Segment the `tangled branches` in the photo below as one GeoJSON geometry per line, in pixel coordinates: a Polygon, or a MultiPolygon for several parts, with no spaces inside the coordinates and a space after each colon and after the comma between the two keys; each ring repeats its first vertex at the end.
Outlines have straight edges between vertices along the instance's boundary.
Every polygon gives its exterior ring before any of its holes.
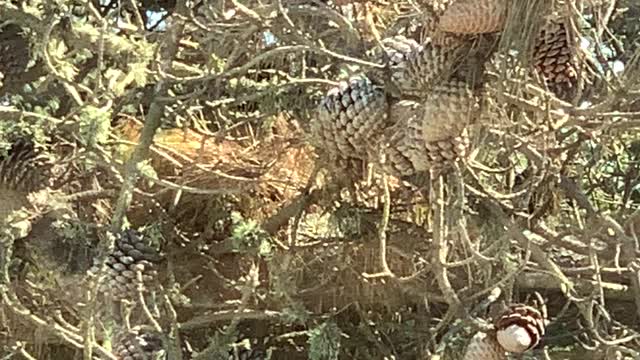
{"type": "Polygon", "coordinates": [[[483,2],[480,10],[470,1],[119,1],[0,1],[0,50],[8,46],[17,50],[0,58],[0,148],[0,184],[2,227],[2,341],[11,352],[37,358],[116,358],[138,350],[151,357],[164,352],[170,359],[241,358],[462,358],[466,346],[479,331],[518,350],[522,331],[511,328],[516,341],[501,341],[513,321],[489,323],[483,319],[500,318],[499,303],[524,303],[547,308],[549,322],[544,331],[519,311],[515,321],[545,338],[531,353],[561,356],[563,350],[590,358],[638,358],[640,309],[639,250],[640,215],[637,93],[640,89],[635,16],[640,10],[633,1],[543,1],[483,2]],[[31,141],[51,168],[44,182],[31,158],[19,156],[16,139],[31,141]],[[39,188],[16,188],[16,175],[38,180],[39,188]],[[499,15],[479,22],[475,9],[499,15]],[[326,123],[342,120],[341,134],[326,123]],[[47,335],[39,343],[32,335],[36,330],[47,335]],[[8,188],[20,201],[8,203],[8,188]],[[117,294],[109,284],[127,284],[117,294]],[[331,90],[345,80],[355,85],[331,90]],[[360,102],[381,107],[369,111],[360,102]],[[377,121],[355,129],[371,117],[377,121]]]}

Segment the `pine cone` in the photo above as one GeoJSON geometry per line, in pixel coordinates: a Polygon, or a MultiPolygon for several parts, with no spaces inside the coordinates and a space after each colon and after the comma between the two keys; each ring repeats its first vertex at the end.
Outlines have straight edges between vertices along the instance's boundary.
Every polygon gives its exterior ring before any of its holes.
{"type": "Polygon", "coordinates": [[[435,86],[423,105],[412,101],[401,101],[391,106],[390,112],[392,121],[395,125],[386,131],[383,152],[385,156],[383,169],[395,175],[404,176],[412,176],[419,172],[434,169],[442,169],[466,155],[469,144],[469,140],[466,127],[474,122],[479,110],[478,100],[464,83],[454,81],[435,86]]]}
{"type": "Polygon", "coordinates": [[[25,140],[19,140],[13,144],[6,155],[0,159],[0,200],[0,220],[5,219],[12,212],[28,205],[27,194],[46,188],[49,184],[48,181],[50,177],[50,165],[44,155],[35,149],[34,144],[25,140]]]}
{"type": "MultiPolygon", "coordinates": [[[[162,257],[156,249],[146,244],[142,235],[135,230],[129,229],[118,234],[116,238],[113,251],[108,257],[106,262],[107,270],[106,276],[101,285],[101,290],[115,299],[135,298],[139,285],[143,285],[143,290],[155,280],[157,276],[157,266],[162,261],[162,257]],[[140,273],[143,284],[140,284],[138,280],[138,273],[140,273]]],[[[97,273],[97,267],[93,266],[92,271],[97,273]]]]}
{"type": "Polygon", "coordinates": [[[426,170],[430,167],[426,155],[427,151],[422,133],[422,118],[423,106],[417,102],[411,101],[402,101],[393,105],[390,111],[394,120],[398,120],[396,124],[385,132],[385,138],[382,151],[384,155],[384,160],[381,167],[387,172],[400,177],[415,175],[418,172],[426,170]]]}
{"type": "Polygon", "coordinates": [[[425,141],[429,142],[436,141],[459,135],[467,126],[475,122],[479,112],[479,102],[477,97],[464,82],[452,81],[447,83],[436,86],[425,102],[425,111],[423,121],[425,141]]]}
{"type": "Polygon", "coordinates": [[[417,0],[416,2],[421,10],[421,16],[418,18],[421,24],[420,38],[428,38],[432,44],[443,47],[450,47],[460,43],[461,37],[456,34],[446,33],[438,29],[439,18],[445,11],[450,4],[457,0],[417,0]]]}
{"type": "Polygon", "coordinates": [[[85,272],[91,263],[92,247],[84,237],[75,237],[71,239],[65,239],[54,230],[53,225],[57,221],[71,218],[75,216],[72,206],[54,192],[48,191],[53,178],[52,165],[46,155],[38,150],[33,143],[27,140],[22,139],[13,143],[5,156],[0,158],[0,223],[7,219],[11,213],[23,207],[30,209],[38,209],[37,215],[29,218],[28,231],[17,236],[15,244],[16,256],[25,259],[41,271],[50,272],[57,275],[64,275],[64,280],[85,272]]]}
{"type": "Polygon", "coordinates": [[[437,170],[445,169],[457,161],[466,157],[470,142],[466,128],[457,136],[453,136],[442,140],[426,143],[427,155],[432,169],[437,170]]]}
{"type": "Polygon", "coordinates": [[[0,72],[6,78],[12,77],[25,71],[30,58],[29,40],[22,34],[22,28],[15,24],[8,24],[0,29],[0,72]]]}
{"type": "Polygon", "coordinates": [[[550,90],[559,97],[565,100],[571,98],[577,82],[577,62],[570,43],[565,24],[557,21],[549,21],[541,30],[536,42],[534,52],[534,62],[535,70],[542,76],[550,90]]]}
{"type": "Polygon", "coordinates": [[[438,29],[445,32],[460,34],[473,34],[490,33],[500,31],[504,27],[506,20],[507,0],[458,0],[447,6],[440,18],[438,24],[438,29]]]}
{"type": "Polygon", "coordinates": [[[121,334],[114,349],[114,355],[119,360],[150,360],[161,359],[164,354],[164,346],[161,334],[146,327],[136,327],[121,334]]]}
{"type": "Polygon", "coordinates": [[[510,352],[521,353],[535,347],[539,343],[545,332],[545,325],[544,318],[538,310],[530,306],[520,304],[510,305],[508,310],[504,312],[502,316],[497,319],[495,323],[497,340],[505,350],[510,352]]]}
{"type": "Polygon", "coordinates": [[[463,360],[507,360],[506,352],[522,353],[535,347],[540,341],[545,331],[544,319],[542,315],[539,311],[532,307],[520,304],[515,304],[510,306],[504,313],[495,320],[495,330],[488,333],[480,332],[473,337],[466,350],[463,360]]]}
{"type": "Polygon", "coordinates": [[[507,360],[506,352],[499,343],[495,340],[495,334],[490,333],[478,332],[471,340],[466,349],[463,360],[507,360]]]}
{"type": "Polygon", "coordinates": [[[381,130],[387,127],[387,102],[384,92],[380,87],[374,86],[368,78],[362,77],[357,77],[341,83],[339,87],[330,90],[320,105],[317,118],[312,121],[311,126],[312,141],[316,147],[327,153],[332,158],[344,159],[353,158],[367,160],[367,149],[370,143],[380,136],[381,130]]]}
{"type": "Polygon", "coordinates": [[[462,82],[452,81],[441,85],[436,86],[425,102],[422,126],[422,131],[429,161],[436,167],[445,166],[465,156],[469,142],[466,128],[475,122],[480,110],[478,98],[472,92],[466,84],[462,82]]]}
{"type": "MultiPolygon", "coordinates": [[[[415,41],[402,36],[398,36],[382,40],[387,52],[387,56],[390,62],[389,66],[391,81],[394,87],[399,93],[392,91],[395,96],[407,95],[414,96],[423,96],[430,91],[434,84],[449,77],[462,58],[463,50],[466,43],[462,42],[451,43],[446,46],[435,45],[432,41],[428,41],[421,45],[415,41]]],[[[384,74],[378,71],[374,74],[382,84],[386,83],[384,74]]],[[[382,53],[377,49],[377,60],[381,61],[382,53]]]]}

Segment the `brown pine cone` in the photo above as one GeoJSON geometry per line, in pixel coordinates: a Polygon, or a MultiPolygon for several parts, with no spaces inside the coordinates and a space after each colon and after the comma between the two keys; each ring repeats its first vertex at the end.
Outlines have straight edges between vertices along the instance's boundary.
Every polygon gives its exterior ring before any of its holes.
{"type": "Polygon", "coordinates": [[[490,33],[500,31],[504,27],[506,20],[506,16],[507,4],[506,0],[458,0],[447,6],[443,13],[440,17],[437,26],[439,30],[446,32],[460,34],[473,34],[490,33]]]}
{"type": "Polygon", "coordinates": [[[153,330],[146,327],[134,327],[134,328],[119,335],[114,350],[115,357],[119,360],[154,360],[163,358],[164,354],[164,345],[161,334],[153,330]]]}
{"type": "Polygon", "coordinates": [[[524,352],[537,346],[544,335],[545,331],[545,320],[540,311],[530,306],[519,304],[513,304],[495,321],[497,340],[506,351],[518,353],[524,352]]]}
{"type": "Polygon", "coordinates": [[[419,0],[418,3],[422,12],[421,21],[423,25],[423,32],[424,37],[429,38],[432,43],[439,46],[446,47],[459,43],[461,39],[461,35],[445,32],[439,29],[440,17],[444,14],[446,10],[455,0],[419,0]]]}
{"type": "Polygon", "coordinates": [[[25,71],[30,58],[30,53],[29,42],[26,36],[23,35],[22,28],[15,24],[8,24],[0,29],[0,72],[6,78],[12,77],[25,71]]]}
{"type": "Polygon", "coordinates": [[[466,156],[469,143],[468,135],[466,131],[467,127],[475,122],[480,111],[479,100],[464,82],[452,81],[436,86],[425,102],[422,124],[422,131],[429,161],[432,167],[445,167],[450,163],[466,156]]]}
{"type": "MultiPolygon", "coordinates": [[[[422,46],[414,40],[401,36],[397,36],[381,41],[387,51],[387,56],[390,62],[389,67],[392,85],[399,93],[392,91],[393,95],[425,96],[437,82],[448,78],[459,63],[462,58],[465,42],[452,43],[447,46],[439,46],[428,40],[422,46]]],[[[381,79],[381,83],[385,83],[383,74],[378,72],[374,75],[381,79]]],[[[378,62],[383,55],[377,50],[378,62]]]]}
{"type": "Polygon", "coordinates": [[[410,80],[403,77],[406,72],[408,58],[411,54],[420,50],[421,46],[416,40],[408,38],[402,35],[395,36],[383,39],[381,43],[384,47],[384,53],[380,47],[375,47],[372,51],[373,60],[380,63],[385,61],[385,54],[389,69],[377,70],[371,72],[367,75],[375,84],[386,84],[389,77],[393,84],[401,91],[403,84],[410,80]],[[387,71],[390,72],[389,76],[385,76],[387,71]]]}
{"type": "Polygon", "coordinates": [[[534,66],[537,73],[541,75],[548,87],[553,92],[559,97],[566,100],[571,98],[577,83],[577,63],[575,54],[568,35],[566,25],[560,21],[548,21],[542,28],[536,42],[534,50],[534,66]]]}
{"type": "Polygon", "coordinates": [[[455,162],[466,157],[470,143],[467,130],[465,128],[459,135],[450,137],[442,140],[426,143],[427,155],[432,168],[438,170],[447,168],[455,162]]]}
{"type": "Polygon", "coordinates": [[[425,111],[423,121],[423,132],[427,143],[444,139],[460,134],[464,128],[475,122],[480,110],[478,98],[464,82],[455,81],[452,81],[435,86],[424,103],[425,111]]]}
{"type": "Polygon", "coordinates": [[[7,220],[11,213],[24,207],[30,211],[27,231],[15,236],[14,248],[16,256],[25,259],[39,270],[60,276],[59,280],[77,281],[74,276],[85,272],[91,263],[92,253],[92,245],[83,237],[64,238],[54,229],[54,223],[76,217],[72,207],[64,198],[64,194],[51,191],[53,177],[52,164],[47,155],[37,149],[31,141],[22,139],[13,143],[4,157],[0,156],[0,223],[7,220]]]}
{"type": "Polygon", "coordinates": [[[40,152],[36,150],[33,143],[25,140],[17,140],[8,151],[5,156],[0,157],[0,200],[0,220],[5,219],[12,212],[28,205],[27,194],[46,188],[49,184],[50,174],[50,165],[45,156],[40,152]]]}
{"type": "Polygon", "coordinates": [[[463,82],[453,81],[434,86],[423,105],[412,101],[402,101],[392,105],[389,112],[394,126],[385,131],[385,138],[383,151],[385,158],[383,169],[393,174],[401,176],[412,176],[419,172],[434,169],[438,170],[446,167],[466,155],[469,144],[467,126],[473,123],[479,111],[478,99],[463,82]]]}
{"type": "Polygon", "coordinates": [[[478,332],[471,340],[466,349],[463,360],[507,360],[506,352],[498,342],[496,341],[495,334],[490,333],[478,332]]]}
{"type": "Polygon", "coordinates": [[[540,341],[545,331],[545,320],[540,311],[530,306],[519,304],[515,304],[508,307],[495,321],[495,330],[487,333],[481,332],[475,335],[470,342],[466,350],[463,360],[507,360],[506,352],[522,353],[535,347],[540,341]]]}
{"type": "Polygon", "coordinates": [[[397,120],[396,124],[385,132],[385,138],[382,151],[384,157],[382,165],[382,169],[391,174],[402,177],[415,175],[418,172],[423,171],[428,169],[429,165],[426,155],[427,151],[422,133],[422,116],[423,108],[421,104],[413,101],[400,101],[399,103],[392,105],[390,112],[393,119],[397,120]]]}
{"type": "Polygon", "coordinates": [[[418,0],[417,2],[425,11],[433,13],[438,16],[441,16],[450,5],[457,0],[418,0]]]}
{"type": "Polygon", "coordinates": [[[346,159],[353,158],[366,160],[368,145],[378,137],[381,131],[388,126],[387,111],[387,101],[384,92],[380,87],[373,85],[369,79],[364,77],[355,77],[328,92],[320,105],[317,118],[311,122],[311,141],[319,149],[333,159],[346,159]]]}
{"type": "MultiPolygon", "coordinates": [[[[116,299],[134,299],[140,285],[142,286],[143,291],[147,290],[147,286],[157,279],[157,268],[159,264],[163,259],[158,250],[148,245],[142,235],[135,230],[129,229],[116,235],[116,238],[113,251],[107,258],[106,264],[107,268],[106,275],[100,287],[101,291],[116,299]],[[139,274],[142,280],[142,284],[139,281],[139,274]]],[[[91,271],[96,273],[98,269],[95,265],[91,271]]]]}

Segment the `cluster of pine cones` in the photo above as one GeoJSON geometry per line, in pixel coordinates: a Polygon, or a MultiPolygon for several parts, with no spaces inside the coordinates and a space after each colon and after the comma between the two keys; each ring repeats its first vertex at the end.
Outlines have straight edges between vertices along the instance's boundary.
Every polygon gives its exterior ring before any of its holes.
{"type": "MultiPolygon", "coordinates": [[[[429,16],[426,26],[430,35],[422,44],[401,35],[381,40],[383,49],[374,49],[374,60],[386,62],[387,72],[371,71],[349,79],[327,93],[319,107],[317,116],[311,123],[311,142],[331,163],[341,169],[352,169],[371,162],[385,172],[405,179],[423,172],[446,168],[467,155],[469,146],[468,127],[478,121],[481,111],[484,67],[486,62],[470,55],[475,35],[498,32],[506,26],[507,0],[423,0],[421,5],[429,16]]],[[[568,89],[575,88],[577,73],[576,55],[563,20],[549,20],[535,40],[533,66],[550,90],[563,99],[568,89]]],[[[491,54],[484,54],[484,60],[491,59],[491,54]]]]}
{"type": "MultiPolygon", "coordinates": [[[[0,209],[0,223],[9,220],[10,215],[15,211],[30,205],[29,194],[47,189],[51,184],[51,164],[45,156],[28,140],[21,139],[14,142],[6,154],[0,157],[0,209]]],[[[107,258],[106,265],[107,269],[106,278],[100,289],[115,299],[131,299],[138,290],[151,282],[156,278],[158,265],[163,259],[157,249],[149,245],[144,237],[140,232],[133,230],[126,230],[116,234],[114,250],[107,258]]],[[[96,271],[95,267],[91,269],[80,269],[96,271]]],[[[73,252],[70,248],[68,253],[73,252]]]]}
{"type": "MultiPolygon", "coordinates": [[[[374,49],[374,60],[386,62],[386,72],[373,71],[350,78],[328,92],[321,102],[317,116],[311,123],[311,141],[318,150],[333,166],[349,171],[371,162],[385,172],[401,178],[412,177],[423,172],[443,170],[468,154],[468,127],[477,122],[480,113],[483,82],[477,72],[485,69],[474,69],[474,59],[468,56],[474,35],[499,32],[505,27],[507,8],[507,0],[422,0],[421,4],[429,15],[426,27],[430,35],[423,44],[400,35],[381,40],[383,49],[374,49]]],[[[488,333],[480,332],[471,339],[464,356],[464,360],[507,360],[507,353],[522,353],[537,346],[545,332],[545,319],[536,308],[515,303],[494,321],[494,330],[488,333]]],[[[542,78],[550,91],[560,98],[567,98],[567,90],[575,87],[578,72],[575,52],[564,22],[550,19],[542,28],[534,44],[533,70],[542,78]]]]}
{"type": "MultiPolygon", "coordinates": [[[[469,35],[500,31],[504,25],[506,1],[492,0],[431,0],[426,5],[436,15],[432,31],[433,36],[422,43],[400,36],[382,40],[384,48],[373,51],[377,60],[387,60],[387,70],[371,72],[351,79],[329,92],[322,102],[311,130],[315,144],[337,163],[351,166],[373,161],[388,173],[401,177],[413,176],[421,172],[444,168],[467,155],[469,143],[467,129],[477,121],[480,110],[481,83],[470,83],[467,53],[470,47],[469,35]]],[[[130,230],[116,234],[115,249],[107,258],[107,275],[101,289],[118,299],[132,298],[141,286],[156,277],[156,266],[162,260],[157,251],[146,243],[140,233],[130,230]]],[[[495,332],[476,334],[468,348],[464,359],[506,359],[505,351],[520,353],[536,346],[544,333],[544,322],[540,312],[529,306],[514,305],[495,322],[495,332]]],[[[47,186],[40,155],[29,142],[18,141],[0,161],[0,220],[6,219],[10,213],[28,204],[27,194],[47,186]]],[[[577,76],[577,70],[566,28],[562,23],[553,23],[543,29],[535,46],[534,68],[546,81],[552,91],[560,92],[559,88],[572,86],[577,76]]],[[[24,71],[29,55],[29,46],[19,28],[8,24],[0,32],[0,72],[7,76],[24,71]]],[[[138,327],[124,333],[115,350],[119,359],[149,359],[158,354],[163,345],[160,336],[138,327]]]]}

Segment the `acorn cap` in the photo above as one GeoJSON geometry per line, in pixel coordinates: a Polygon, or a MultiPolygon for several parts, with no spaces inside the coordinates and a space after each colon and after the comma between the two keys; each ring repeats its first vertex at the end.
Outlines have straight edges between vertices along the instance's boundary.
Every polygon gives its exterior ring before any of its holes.
{"type": "Polygon", "coordinates": [[[544,318],[540,311],[530,306],[520,304],[516,304],[510,306],[495,322],[497,339],[500,344],[506,351],[520,353],[533,348],[538,345],[545,332],[544,318]]]}

